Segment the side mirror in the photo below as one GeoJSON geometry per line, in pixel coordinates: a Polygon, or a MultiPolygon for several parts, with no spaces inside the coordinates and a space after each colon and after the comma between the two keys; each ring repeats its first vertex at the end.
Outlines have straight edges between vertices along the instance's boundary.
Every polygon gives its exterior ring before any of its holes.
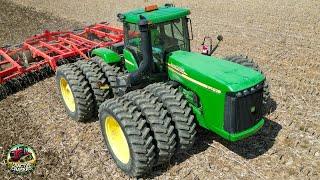
{"type": "Polygon", "coordinates": [[[211,56],[215,50],[219,47],[220,42],[223,41],[223,37],[222,35],[218,35],[217,38],[218,42],[213,48],[212,42],[212,38],[208,36],[204,37],[203,41],[201,45],[202,45],[202,54],[209,56],[211,56]],[[208,39],[209,41],[209,45],[206,45],[206,40],[208,39]]]}

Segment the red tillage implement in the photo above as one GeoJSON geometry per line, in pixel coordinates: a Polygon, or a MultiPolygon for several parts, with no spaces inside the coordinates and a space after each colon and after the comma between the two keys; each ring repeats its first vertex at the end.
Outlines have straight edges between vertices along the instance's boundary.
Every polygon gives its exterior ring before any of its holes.
{"type": "Polygon", "coordinates": [[[104,23],[99,23],[85,28],[76,32],[59,32],[61,31],[53,32],[46,31],[43,33],[29,38],[19,46],[0,48],[0,100],[7,96],[7,95],[18,91],[34,83],[52,75],[58,66],[66,63],[73,62],[79,59],[88,59],[91,50],[98,47],[107,47],[119,42],[123,41],[123,33],[122,29],[111,27],[104,23]]]}

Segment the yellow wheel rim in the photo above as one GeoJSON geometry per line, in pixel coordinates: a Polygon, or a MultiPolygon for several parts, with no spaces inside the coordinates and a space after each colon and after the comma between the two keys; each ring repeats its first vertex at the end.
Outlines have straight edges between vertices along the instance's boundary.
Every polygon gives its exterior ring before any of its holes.
{"type": "Polygon", "coordinates": [[[122,163],[126,164],[129,162],[130,156],[130,152],[128,144],[125,136],[118,122],[111,116],[107,116],[105,122],[105,128],[107,139],[112,150],[115,155],[122,163]]]}
{"type": "Polygon", "coordinates": [[[67,81],[65,80],[67,79],[61,78],[60,81],[60,88],[63,99],[67,107],[71,112],[75,112],[76,109],[75,104],[74,97],[70,87],[67,81]]]}

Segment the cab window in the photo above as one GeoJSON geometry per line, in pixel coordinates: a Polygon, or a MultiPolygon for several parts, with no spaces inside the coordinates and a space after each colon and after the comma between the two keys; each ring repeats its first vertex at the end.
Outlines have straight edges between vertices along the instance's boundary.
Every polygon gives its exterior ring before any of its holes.
{"type": "Polygon", "coordinates": [[[125,40],[125,44],[128,46],[140,47],[141,42],[141,38],[139,28],[137,24],[134,24],[128,23],[124,25],[126,26],[125,29],[125,36],[126,36],[125,40]]]}

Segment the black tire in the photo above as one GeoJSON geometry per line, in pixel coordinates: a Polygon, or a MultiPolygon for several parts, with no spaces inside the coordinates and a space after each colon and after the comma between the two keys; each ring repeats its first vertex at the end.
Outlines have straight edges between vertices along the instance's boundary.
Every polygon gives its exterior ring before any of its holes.
{"type": "MultiPolygon", "coordinates": [[[[121,69],[118,67],[112,66],[103,61],[104,60],[97,56],[94,57],[92,57],[91,60],[99,65],[102,70],[107,78],[108,81],[111,86],[113,86],[113,87],[118,85],[117,82],[117,76],[121,76],[122,74],[119,70],[121,69]]],[[[116,97],[124,95],[120,88],[112,88],[111,90],[112,94],[112,97],[116,97]]]]}
{"type": "Polygon", "coordinates": [[[0,101],[6,98],[7,96],[7,92],[8,94],[6,87],[4,85],[0,85],[0,101]]]}
{"type": "Polygon", "coordinates": [[[37,77],[34,72],[28,72],[26,75],[29,82],[29,85],[33,85],[33,84],[37,83],[37,77]]]}
{"type": "Polygon", "coordinates": [[[104,140],[111,155],[118,167],[128,174],[130,176],[134,177],[138,177],[147,174],[151,169],[154,165],[155,161],[155,147],[153,143],[153,138],[151,134],[150,128],[148,126],[146,120],[142,116],[140,112],[134,104],[126,98],[119,97],[117,98],[109,99],[101,105],[99,111],[99,115],[101,130],[104,140]],[[108,116],[111,116],[117,121],[120,126],[125,137],[129,147],[130,155],[129,161],[125,164],[118,158],[112,149],[107,137],[106,128],[105,124],[108,116]]]}
{"type": "Polygon", "coordinates": [[[58,61],[57,62],[57,66],[61,66],[69,63],[68,59],[62,59],[58,61]]]}
{"type": "Polygon", "coordinates": [[[6,82],[6,86],[10,89],[10,94],[13,94],[19,91],[20,84],[15,78],[13,79],[12,79],[6,82]]]}
{"type": "MultiPolygon", "coordinates": [[[[263,71],[262,71],[256,63],[251,59],[250,59],[246,56],[241,55],[237,55],[235,56],[228,56],[225,58],[224,59],[250,68],[254,70],[259,72],[264,75],[263,71]]],[[[269,101],[270,97],[269,85],[266,78],[264,83],[263,92],[263,103],[265,104],[269,101]]]]}
{"type": "Polygon", "coordinates": [[[153,137],[155,141],[154,141],[156,148],[156,165],[160,165],[169,162],[171,158],[175,152],[176,148],[176,135],[174,131],[174,127],[172,124],[171,118],[167,116],[167,111],[163,107],[162,103],[157,102],[157,98],[152,94],[144,90],[137,90],[126,93],[123,97],[127,98],[132,101],[138,108],[140,112],[141,110],[142,115],[147,121],[152,132],[153,137]]]}
{"type": "Polygon", "coordinates": [[[101,69],[95,62],[89,61],[85,61],[81,60],[83,61],[78,61],[74,64],[76,65],[81,69],[83,74],[84,74],[86,79],[89,83],[89,86],[94,96],[95,112],[96,115],[98,112],[99,107],[104,101],[110,97],[109,92],[108,90],[101,88],[101,86],[108,84],[107,78],[105,76],[101,69]]]}
{"type": "Polygon", "coordinates": [[[62,100],[67,112],[70,117],[77,121],[85,121],[90,120],[93,116],[94,108],[94,104],[93,95],[90,90],[89,84],[85,78],[81,71],[76,65],[72,64],[68,64],[62,66],[57,69],[56,74],[56,80],[58,89],[62,100]],[[73,97],[75,106],[74,111],[69,109],[68,106],[65,101],[61,91],[61,84],[62,78],[65,79],[69,86],[71,90],[73,97]]]}
{"type": "Polygon", "coordinates": [[[183,94],[178,91],[179,90],[174,88],[170,85],[165,83],[154,83],[144,88],[149,92],[153,94],[154,96],[158,97],[158,101],[163,104],[164,109],[168,111],[168,114],[171,118],[174,125],[175,131],[177,135],[176,139],[177,143],[177,150],[181,152],[190,149],[193,145],[195,140],[196,130],[196,124],[194,120],[194,115],[192,115],[192,111],[187,102],[183,97],[183,94]]]}

